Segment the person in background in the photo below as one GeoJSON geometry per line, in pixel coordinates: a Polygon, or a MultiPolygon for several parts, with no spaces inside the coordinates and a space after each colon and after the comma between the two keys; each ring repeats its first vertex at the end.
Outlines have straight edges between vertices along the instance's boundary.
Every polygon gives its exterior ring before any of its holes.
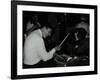
{"type": "MultiPolygon", "coordinates": [[[[81,30],[80,31],[78,34],[76,32],[76,36],[77,36],[79,40],[78,40],[77,53],[78,54],[81,56],[88,56],[89,58],[89,24],[84,20],[82,20],[78,25],[77,23],[76,28],[81,30]]],[[[84,18],[83,17],[83,19],[84,19],[84,18]]]]}
{"type": "Polygon", "coordinates": [[[68,38],[65,46],[68,46],[66,47],[65,47],[67,52],[69,52],[66,54],[70,53],[69,54],[72,58],[74,60],[70,61],[69,62],[67,65],[68,66],[76,66],[89,65],[89,23],[83,18],[82,18],[79,23],[77,23],[75,27],[71,30],[70,30],[69,34],[70,32],[70,34],[68,38]]]}
{"type": "MultiPolygon", "coordinates": [[[[31,32],[26,38],[24,45],[24,66],[22,67],[27,68],[37,68],[46,66],[45,62],[46,62],[51,59],[53,58],[55,52],[60,50],[61,49],[57,46],[52,49],[51,50],[47,52],[46,49],[43,38],[47,38],[47,37],[52,35],[54,31],[52,27],[48,25],[44,25],[44,26],[31,32]]],[[[30,24],[30,26],[33,26],[33,24],[30,24]]]]}
{"type": "Polygon", "coordinates": [[[41,27],[41,25],[38,21],[38,16],[34,16],[30,18],[26,24],[26,31],[24,35],[25,39],[33,30],[35,30],[41,27]]]}
{"type": "Polygon", "coordinates": [[[82,16],[81,19],[75,26],[71,31],[70,29],[70,35],[68,39],[67,45],[68,49],[67,49],[69,53],[72,53],[69,55],[75,56],[75,55],[79,56],[83,56],[84,54],[84,56],[89,54],[89,24],[85,17],[82,16]]]}

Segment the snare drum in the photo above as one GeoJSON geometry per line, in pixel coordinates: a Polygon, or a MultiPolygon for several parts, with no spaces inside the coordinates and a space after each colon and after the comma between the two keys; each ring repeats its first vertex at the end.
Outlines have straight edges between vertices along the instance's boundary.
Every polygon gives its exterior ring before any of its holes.
{"type": "Polygon", "coordinates": [[[55,59],[54,59],[57,65],[57,67],[66,67],[68,62],[71,58],[70,56],[66,55],[58,55],[60,56],[56,56],[55,59]]]}

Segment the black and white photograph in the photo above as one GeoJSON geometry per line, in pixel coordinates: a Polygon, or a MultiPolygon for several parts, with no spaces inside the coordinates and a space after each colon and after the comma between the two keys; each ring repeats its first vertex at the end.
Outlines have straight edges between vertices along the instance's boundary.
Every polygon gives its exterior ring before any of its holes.
{"type": "Polygon", "coordinates": [[[28,78],[49,77],[65,76],[76,75],[97,74],[97,65],[96,58],[97,53],[96,32],[97,26],[96,21],[97,13],[96,15],[97,8],[96,6],[88,5],[79,5],[69,4],[45,3],[39,2],[41,3],[35,2],[14,1],[12,1],[12,52],[12,78],[28,78]]]}
{"type": "Polygon", "coordinates": [[[41,67],[39,68],[46,67],[59,67],[76,66],[84,66],[89,65],[89,33],[90,35],[89,28],[89,14],[84,14],[66,13],[61,13],[43,12],[37,12],[23,11],[23,48],[23,68],[36,68],[41,67]]]}

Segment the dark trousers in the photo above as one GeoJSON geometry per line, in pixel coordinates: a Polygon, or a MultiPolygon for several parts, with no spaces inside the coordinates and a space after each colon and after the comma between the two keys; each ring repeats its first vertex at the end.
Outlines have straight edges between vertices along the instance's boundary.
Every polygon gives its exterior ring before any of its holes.
{"type": "Polygon", "coordinates": [[[40,61],[40,62],[34,65],[29,65],[23,64],[23,68],[25,69],[26,68],[37,68],[50,67],[55,67],[55,64],[53,60],[49,60],[45,62],[44,61],[40,61]]]}
{"type": "Polygon", "coordinates": [[[40,62],[34,65],[31,65],[23,64],[23,68],[40,68],[44,66],[44,62],[42,61],[40,61],[40,62]]]}

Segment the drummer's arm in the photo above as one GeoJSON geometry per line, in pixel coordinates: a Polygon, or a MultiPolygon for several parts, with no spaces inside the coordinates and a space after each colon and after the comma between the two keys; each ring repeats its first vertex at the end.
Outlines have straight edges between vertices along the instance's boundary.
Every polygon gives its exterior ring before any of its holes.
{"type": "Polygon", "coordinates": [[[43,39],[42,41],[39,41],[38,45],[39,43],[38,48],[38,54],[43,61],[46,61],[52,58],[54,53],[56,52],[55,48],[54,48],[48,52],[46,50],[43,39]]]}

